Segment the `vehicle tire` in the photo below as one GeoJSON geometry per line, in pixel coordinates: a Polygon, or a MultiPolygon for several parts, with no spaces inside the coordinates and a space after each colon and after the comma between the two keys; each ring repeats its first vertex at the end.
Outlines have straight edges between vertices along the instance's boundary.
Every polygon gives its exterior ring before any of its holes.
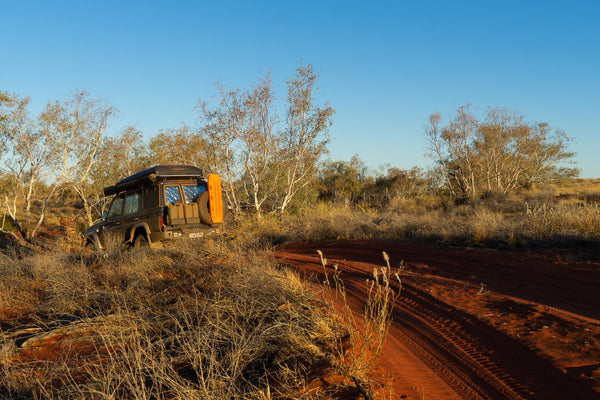
{"type": "Polygon", "coordinates": [[[202,223],[209,225],[213,224],[208,205],[209,195],[208,191],[205,191],[199,195],[196,201],[198,204],[199,216],[202,223]]]}
{"type": "Polygon", "coordinates": [[[150,248],[148,240],[145,234],[141,233],[135,236],[133,243],[133,248],[137,250],[142,249],[146,249],[150,248]]]}
{"type": "Polygon", "coordinates": [[[229,202],[227,197],[223,192],[222,196],[223,212],[223,219],[225,222],[225,218],[228,216],[229,210],[229,202]]]}
{"type": "Polygon", "coordinates": [[[96,252],[97,249],[96,248],[95,244],[91,241],[87,241],[85,245],[84,246],[84,252],[89,256],[96,252]]]}

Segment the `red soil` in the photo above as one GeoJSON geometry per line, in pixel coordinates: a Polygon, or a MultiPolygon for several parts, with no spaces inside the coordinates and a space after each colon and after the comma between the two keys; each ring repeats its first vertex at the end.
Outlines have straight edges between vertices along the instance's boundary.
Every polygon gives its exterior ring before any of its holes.
{"type": "Polygon", "coordinates": [[[366,298],[367,278],[371,277],[373,268],[385,265],[382,252],[388,253],[393,268],[403,264],[400,274],[402,281],[401,294],[396,301],[392,324],[378,365],[373,372],[372,378],[385,384],[388,388],[379,389],[381,398],[386,391],[388,398],[432,399],[600,399],[600,262],[588,262],[565,259],[549,253],[538,254],[476,249],[442,249],[436,246],[388,241],[334,241],[330,242],[291,245],[276,253],[281,262],[295,268],[308,279],[320,277],[324,271],[316,250],[322,250],[330,267],[338,265],[351,302],[359,314],[366,298]]]}

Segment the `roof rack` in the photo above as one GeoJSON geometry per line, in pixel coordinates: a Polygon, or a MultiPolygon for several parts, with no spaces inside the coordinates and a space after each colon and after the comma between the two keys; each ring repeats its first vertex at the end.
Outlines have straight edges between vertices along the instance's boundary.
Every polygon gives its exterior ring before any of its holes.
{"type": "Polygon", "coordinates": [[[201,169],[197,167],[189,165],[157,165],[134,174],[121,180],[114,185],[104,188],[104,195],[107,196],[113,195],[133,188],[143,183],[150,181],[154,181],[161,178],[175,178],[179,177],[184,178],[203,178],[204,176],[201,169]]]}

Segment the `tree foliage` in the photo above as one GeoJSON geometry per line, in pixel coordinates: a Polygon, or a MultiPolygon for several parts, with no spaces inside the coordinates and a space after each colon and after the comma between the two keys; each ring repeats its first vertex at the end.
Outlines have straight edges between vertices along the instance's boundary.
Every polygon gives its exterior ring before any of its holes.
{"type": "Polygon", "coordinates": [[[297,192],[308,184],[315,175],[318,160],[327,152],[327,145],[329,141],[328,130],[332,122],[334,109],[328,105],[318,106],[314,104],[314,98],[318,76],[314,71],[312,65],[298,67],[295,77],[288,81],[288,93],[287,124],[283,137],[283,146],[282,150],[285,170],[285,190],[280,209],[283,212],[297,192]]]}
{"type": "Polygon", "coordinates": [[[201,127],[200,132],[205,141],[207,168],[223,176],[231,207],[237,212],[249,207],[259,215],[263,212],[284,211],[300,190],[316,179],[317,164],[327,150],[328,131],[334,111],[332,107],[315,105],[314,97],[318,76],[311,66],[299,66],[293,79],[288,81],[288,92],[285,118],[279,118],[275,112],[273,92],[269,75],[247,91],[237,89],[226,90],[220,84],[216,107],[204,102],[199,103],[201,127]],[[285,119],[285,125],[280,124],[285,119]]]}
{"type": "Polygon", "coordinates": [[[55,194],[68,189],[78,197],[83,209],[82,218],[89,224],[102,211],[107,201],[102,197],[102,188],[138,171],[157,164],[191,164],[222,177],[224,190],[234,212],[250,211],[258,215],[269,212],[285,212],[299,202],[318,199],[346,205],[384,206],[394,199],[413,196],[429,189],[439,181],[454,198],[474,198],[490,192],[508,193],[538,182],[547,182],[575,176],[579,172],[567,164],[575,155],[567,149],[571,139],[561,130],[553,129],[546,123],[529,123],[518,113],[499,108],[490,108],[482,115],[476,114],[470,105],[461,106],[448,122],[444,124],[439,113],[431,114],[426,132],[431,157],[438,163],[434,176],[427,176],[418,168],[407,170],[389,167],[375,174],[369,172],[365,164],[356,155],[349,161],[321,161],[327,151],[334,109],[327,104],[318,105],[316,99],[318,76],[311,65],[300,65],[287,83],[287,93],[282,114],[278,114],[275,105],[277,101],[269,74],[246,90],[228,89],[219,84],[215,102],[198,102],[199,122],[197,128],[182,124],[179,128],[162,130],[148,139],[136,127],[128,126],[110,137],[104,134],[117,110],[107,101],[93,98],[85,90],[77,91],[65,101],[49,102],[37,118],[29,116],[29,99],[0,91],[0,188],[4,209],[24,237],[31,240],[43,220],[45,210],[55,194]]]}
{"type": "Polygon", "coordinates": [[[440,175],[448,191],[454,196],[460,198],[475,198],[489,192],[508,193],[538,182],[549,182],[576,176],[579,170],[571,168],[565,164],[575,155],[567,149],[571,139],[561,130],[553,129],[546,123],[529,123],[518,113],[502,108],[489,108],[480,119],[472,110],[469,104],[458,108],[456,115],[445,125],[441,124],[442,119],[440,113],[435,113],[430,116],[426,134],[431,152],[429,154],[438,164],[440,175]]]}
{"type": "Polygon", "coordinates": [[[386,206],[394,199],[412,197],[427,191],[431,188],[430,180],[425,177],[423,171],[416,167],[409,170],[403,170],[398,168],[387,166],[382,171],[374,172],[369,171],[366,165],[356,154],[348,161],[329,161],[321,165],[317,188],[319,194],[318,198],[322,201],[329,201],[335,204],[343,204],[347,206],[351,204],[358,204],[366,206],[381,207],[386,206]]]}
{"type": "Polygon", "coordinates": [[[358,155],[354,155],[350,161],[331,161],[327,162],[321,167],[319,175],[319,199],[324,200],[331,201],[335,203],[340,202],[347,204],[351,202],[356,202],[359,196],[364,193],[365,185],[368,178],[367,168],[364,163],[359,159],[358,155]]]}
{"type": "Polygon", "coordinates": [[[239,152],[239,145],[246,119],[246,111],[244,107],[243,95],[239,89],[233,90],[227,90],[220,84],[217,107],[211,107],[207,102],[199,101],[198,106],[201,124],[200,132],[206,143],[206,164],[209,172],[218,173],[224,178],[225,189],[230,204],[235,212],[239,212],[241,208],[241,201],[238,195],[238,189],[236,184],[241,174],[238,162],[239,152]]]}
{"type": "Polygon", "coordinates": [[[52,196],[58,187],[56,183],[46,186],[45,182],[50,175],[51,167],[56,162],[56,154],[52,145],[52,138],[29,115],[28,106],[30,102],[30,98],[20,98],[15,95],[7,103],[3,113],[4,117],[2,136],[6,149],[0,160],[0,164],[6,184],[3,189],[5,211],[10,215],[14,224],[23,237],[29,240],[35,235],[43,220],[46,209],[52,196]],[[42,198],[36,210],[37,220],[33,221],[33,209],[34,200],[42,198]],[[21,209],[18,205],[21,199],[25,205],[21,209]]]}
{"type": "Polygon", "coordinates": [[[11,104],[13,100],[9,94],[5,92],[1,91],[0,92],[0,132],[3,132],[5,128],[4,129],[8,117],[6,113],[6,109],[5,107],[10,105],[11,104]]]}
{"type": "Polygon", "coordinates": [[[55,193],[71,193],[77,196],[82,209],[81,218],[90,225],[106,204],[101,189],[124,177],[156,164],[190,164],[198,166],[208,173],[217,173],[222,176],[225,192],[234,211],[251,210],[259,215],[265,212],[284,211],[305,187],[316,179],[318,162],[327,150],[328,130],[334,110],[328,106],[316,106],[314,100],[318,76],[310,65],[298,67],[295,76],[288,81],[288,92],[285,118],[276,114],[274,94],[269,74],[248,90],[226,89],[219,84],[216,105],[199,101],[200,124],[196,129],[184,124],[180,128],[162,130],[146,141],[142,132],[129,125],[113,136],[106,136],[105,132],[117,111],[107,100],[92,98],[86,90],[75,91],[67,100],[49,102],[37,118],[31,118],[28,113],[29,101],[0,91],[0,187],[5,212],[11,215],[25,238],[31,239],[44,218],[44,210],[55,193]],[[33,212],[31,207],[34,202],[43,206],[33,212]],[[30,229],[34,213],[38,223],[30,229]]]}
{"type": "Polygon", "coordinates": [[[0,113],[1,119],[0,130],[4,152],[0,152],[0,172],[3,181],[1,186],[5,213],[9,215],[17,229],[25,239],[32,240],[44,219],[46,209],[57,193],[71,187],[83,203],[85,222],[92,223],[92,205],[91,200],[98,197],[92,178],[92,171],[96,171],[95,166],[103,155],[99,154],[104,132],[110,119],[116,110],[104,100],[91,99],[87,91],[78,91],[65,101],[49,102],[37,118],[32,118],[29,113],[29,98],[21,98],[16,95],[9,96],[3,93],[0,97],[0,113]]]}
{"type": "Polygon", "coordinates": [[[99,160],[99,151],[105,130],[117,111],[107,100],[99,99],[92,99],[89,93],[84,90],[76,91],[68,100],[48,103],[45,109],[40,116],[40,121],[42,128],[52,140],[52,146],[58,159],[54,172],[56,181],[61,182],[73,189],[82,201],[84,209],[84,216],[89,225],[93,222],[92,208],[94,204],[89,201],[93,195],[91,186],[90,175],[99,160]]]}
{"type": "Polygon", "coordinates": [[[200,135],[187,125],[183,124],[182,126],[176,129],[167,129],[159,131],[157,135],[150,138],[148,145],[147,163],[152,165],[161,164],[184,164],[204,167],[207,165],[205,156],[206,142],[200,135]]]}

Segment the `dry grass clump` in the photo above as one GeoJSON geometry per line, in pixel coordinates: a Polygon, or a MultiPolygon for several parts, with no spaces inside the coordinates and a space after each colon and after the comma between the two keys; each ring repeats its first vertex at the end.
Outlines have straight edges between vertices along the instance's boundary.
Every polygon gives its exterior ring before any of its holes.
{"type": "Polygon", "coordinates": [[[391,211],[398,213],[419,213],[442,208],[449,206],[449,199],[441,196],[425,193],[423,193],[417,196],[404,196],[391,199],[388,208],[391,211]]]}
{"type": "Polygon", "coordinates": [[[332,207],[324,203],[318,203],[315,207],[302,211],[298,214],[275,214],[263,215],[260,219],[253,216],[238,217],[229,228],[229,239],[233,241],[238,248],[252,249],[273,247],[289,241],[304,240],[319,240],[353,238],[362,238],[366,239],[374,237],[378,229],[374,220],[376,215],[369,210],[357,208],[332,207]]]}
{"type": "Polygon", "coordinates": [[[600,181],[586,180],[564,186],[548,185],[509,195],[489,193],[479,199],[461,203],[452,202],[448,197],[425,194],[401,197],[391,200],[389,205],[384,207],[346,206],[324,203],[299,211],[296,215],[268,215],[258,220],[251,217],[239,219],[235,229],[236,238],[253,245],[269,244],[275,245],[289,241],[309,241],[347,239],[383,239],[441,243],[450,245],[506,248],[595,246],[600,239],[600,181]]]}
{"type": "Polygon", "coordinates": [[[351,379],[365,399],[373,399],[369,375],[380,355],[391,324],[391,318],[395,302],[400,295],[402,284],[399,272],[392,272],[389,256],[383,251],[383,257],[387,265],[374,269],[372,278],[366,280],[365,290],[367,294],[366,303],[362,312],[357,312],[351,304],[350,297],[352,296],[348,291],[342,275],[342,270],[336,265],[330,267],[322,251],[317,250],[323,267],[323,283],[324,287],[323,296],[332,309],[338,310],[336,317],[347,334],[338,338],[335,349],[337,356],[334,360],[334,365],[343,376],[351,379]]]}
{"type": "Polygon", "coordinates": [[[596,241],[600,240],[600,207],[599,203],[587,204],[589,203],[579,203],[575,204],[567,202],[553,203],[544,203],[534,207],[528,207],[522,228],[524,234],[540,240],[566,242],[583,241],[596,241]]]}
{"type": "Polygon", "coordinates": [[[600,207],[596,204],[586,204],[566,202],[557,199],[546,202],[537,201],[535,206],[531,206],[525,199],[519,203],[513,199],[499,206],[485,201],[456,206],[449,210],[438,209],[432,211],[400,216],[390,212],[385,212],[384,223],[380,224],[381,230],[377,236],[388,239],[403,239],[438,242],[456,245],[497,247],[534,247],[547,245],[568,246],[575,244],[597,243],[600,239],[600,207]]]}
{"type": "Polygon", "coordinates": [[[304,288],[298,277],[288,271],[281,271],[266,257],[239,256],[224,267],[205,257],[220,244],[211,243],[197,251],[182,246],[156,251],[125,252],[118,250],[88,257],[82,254],[44,254],[18,260],[0,256],[0,376],[0,397],[9,399],[40,398],[113,398],[150,399],[171,398],[204,399],[244,398],[251,399],[286,398],[328,398],[326,393],[307,390],[309,382],[332,364],[331,354],[339,334],[334,320],[323,304],[304,288]]]}
{"type": "MultiPolygon", "coordinates": [[[[327,274],[327,262],[322,253],[319,251],[325,272],[325,287],[335,290],[327,292],[329,296],[329,301],[334,308],[338,302],[342,309],[340,316],[348,332],[348,340],[354,345],[348,350],[347,344],[343,339],[339,341],[337,349],[340,353],[340,367],[346,375],[365,380],[367,374],[380,354],[391,323],[391,313],[393,309],[393,302],[400,293],[399,286],[396,292],[391,284],[390,279],[393,279],[391,269],[389,265],[373,271],[373,279],[367,281],[367,302],[364,309],[363,320],[359,322],[357,316],[351,308],[345,284],[341,276],[341,271],[335,265],[331,274],[327,274]]],[[[400,282],[399,274],[395,274],[398,286],[400,282]]]]}
{"type": "Polygon", "coordinates": [[[346,239],[354,238],[367,239],[375,237],[378,231],[376,220],[376,216],[371,210],[358,207],[357,208],[343,207],[331,207],[326,204],[321,203],[309,210],[304,210],[303,215],[296,219],[289,221],[286,225],[294,230],[290,232],[294,239],[300,239],[309,238],[309,240],[346,239]]]}
{"type": "Polygon", "coordinates": [[[556,195],[564,199],[570,199],[577,202],[583,202],[589,204],[600,203],[600,179],[574,179],[574,180],[567,182],[560,186],[555,186],[556,195]]]}

